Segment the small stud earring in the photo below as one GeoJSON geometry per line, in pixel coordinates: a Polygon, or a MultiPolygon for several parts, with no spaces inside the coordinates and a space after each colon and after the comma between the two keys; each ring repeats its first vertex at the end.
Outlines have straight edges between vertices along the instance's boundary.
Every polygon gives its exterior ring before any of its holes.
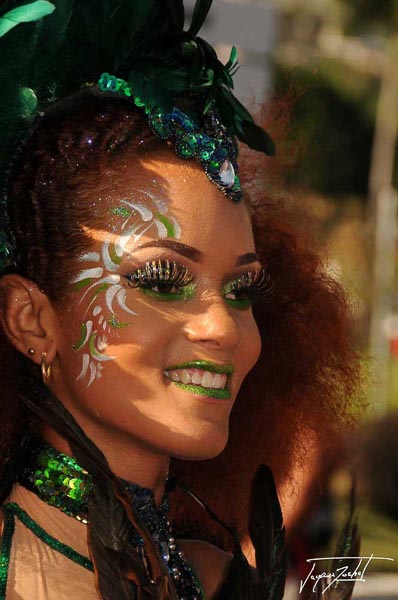
{"type": "Polygon", "coordinates": [[[28,349],[28,354],[31,356],[35,354],[35,352],[34,347],[33,349],[32,347],[28,349]]]}

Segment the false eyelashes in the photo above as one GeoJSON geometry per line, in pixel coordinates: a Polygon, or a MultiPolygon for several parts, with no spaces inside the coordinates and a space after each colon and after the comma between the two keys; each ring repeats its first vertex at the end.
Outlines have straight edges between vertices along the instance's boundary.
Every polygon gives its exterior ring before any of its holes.
{"type": "Polygon", "coordinates": [[[245,273],[236,280],[230,284],[234,291],[244,290],[250,288],[255,288],[263,298],[273,292],[275,285],[274,280],[273,282],[270,275],[263,266],[261,269],[256,269],[247,273],[245,273]]]}
{"type": "Polygon", "coordinates": [[[251,304],[261,301],[267,301],[273,293],[275,288],[275,284],[270,275],[263,266],[262,268],[242,274],[238,279],[227,284],[224,292],[224,296],[227,301],[238,303],[239,301],[243,306],[248,302],[251,304]],[[234,294],[234,298],[230,297],[234,294]]]}
{"type": "MultiPolygon", "coordinates": [[[[163,260],[152,260],[132,273],[123,275],[127,279],[129,287],[135,288],[150,294],[156,298],[174,300],[193,297],[196,285],[192,283],[195,276],[187,267],[175,261],[163,260]]],[[[266,301],[271,295],[274,290],[274,284],[269,273],[263,267],[243,274],[232,281],[224,284],[222,294],[227,303],[237,308],[246,308],[259,301],[266,301]]]]}
{"type": "Polygon", "coordinates": [[[161,283],[171,285],[178,287],[184,287],[190,284],[193,279],[193,275],[188,268],[174,261],[164,260],[152,261],[148,261],[143,268],[138,268],[133,274],[123,275],[127,278],[129,286],[134,288],[143,287],[151,287],[161,283]]]}

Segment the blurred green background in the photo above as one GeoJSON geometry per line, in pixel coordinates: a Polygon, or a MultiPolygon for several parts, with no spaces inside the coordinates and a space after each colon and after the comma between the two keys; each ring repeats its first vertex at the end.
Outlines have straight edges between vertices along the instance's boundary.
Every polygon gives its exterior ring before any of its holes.
{"type": "Polygon", "coordinates": [[[309,199],[319,220],[319,235],[331,254],[333,265],[358,302],[359,338],[374,360],[376,384],[370,393],[370,414],[381,415],[387,410],[398,408],[398,295],[397,274],[398,100],[398,0],[321,0],[317,2],[288,0],[277,3],[280,14],[277,41],[273,59],[274,88],[281,96],[293,89],[297,96],[293,109],[289,144],[295,140],[301,150],[296,170],[290,174],[290,186],[309,199]]]}
{"type": "MultiPolygon", "coordinates": [[[[295,170],[289,176],[289,185],[310,209],[315,217],[318,236],[330,256],[331,268],[350,290],[358,319],[358,343],[371,357],[372,376],[368,388],[369,409],[364,421],[365,440],[359,450],[360,529],[362,538],[361,553],[394,558],[394,561],[374,561],[368,572],[398,572],[398,446],[394,445],[395,430],[390,424],[398,407],[398,366],[397,203],[398,169],[397,135],[398,123],[398,0],[322,0],[318,2],[282,0],[277,3],[280,17],[273,66],[275,91],[278,95],[291,94],[295,95],[288,144],[295,142],[301,148],[295,170]],[[386,470],[384,481],[374,476],[376,465],[380,473],[386,470]],[[396,494],[396,514],[387,507],[396,494]],[[390,442],[386,432],[390,428],[390,442]]],[[[330,486],[335,520],[341,524],[346,512],[348,489],[348,471],[342,468],[330,478],[330,486]]],[[[328,548],[331,553],[336,540],[333,536],[328,548]]],[[[394,598],[398,598],[398,581],[394,598]]]]}

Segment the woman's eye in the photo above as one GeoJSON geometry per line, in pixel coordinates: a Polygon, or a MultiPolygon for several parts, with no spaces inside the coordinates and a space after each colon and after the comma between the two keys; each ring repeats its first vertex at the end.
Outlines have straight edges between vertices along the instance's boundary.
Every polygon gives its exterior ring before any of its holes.
{"type": "MultiPolygon", "coordinates": [[[[158,293],[177,293],[180,289],[180,288],[173,284],[160,282],[156,285],[150,283],[147,289],[150,289],[158,293]]],[[[143,289],[147,288],[143,285],[143,289]]]]}
{"type": "Polygon", "coordinates": [[[234,288],[233,283],[231,285],[224,294],[224,298],[227,303],[237,308],[243,308],[241,309],[249,308],[254,303],[251,296],[250,292],[246,289],[246,290],[234,288]]]}
{"type": "Polygon", "coordinates": [[[274,289],[274,282],[271,281],[270,275],[266,272],[264,268],[249,272],[244,274],[234,281],[227,283],[224,288],[223,295],[226,302],[235,308],[242,309],[247,309],[257,302],[268,300],[274,289]]]}
{"type": "Polygon", "coordinates": [[[148,262],[131,274],[123,275],[127,280],[130,287],[139,289],[143,293],[159,300],[174,300],[187,299],[193,296],[196,286],[192,283],[193,279],[193,275],[188,268],[174,261],[162,260],[148,262]]]}

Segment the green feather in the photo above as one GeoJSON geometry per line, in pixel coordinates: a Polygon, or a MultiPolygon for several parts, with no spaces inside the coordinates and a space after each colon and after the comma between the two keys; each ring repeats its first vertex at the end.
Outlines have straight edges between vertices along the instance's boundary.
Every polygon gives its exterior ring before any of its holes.
{"type": "Polygon", "coordinates": [[[198,83],[199,83],[201,75],[204,70],[205,66],[205,58],[199,46],[197,50],[194,54],[192,60],[192,66],[191,71],[189,74],[189,79],[191,83],[191,86],[193,86],[198,83]]]}
{"type": "Polygon", "coordinates": [[[33,118],[36,113],[38,103],[36,93],[31,89],[26,87],[19,90],[20,111],[21,117],[28,120],[33,118]]]}
{"type": "Polygon", "coordinates": [[[238,52],[235,46],[233,46],[231,50],[230,56],[228,61],[225,66],[225,69],[230,72],[232,68],[236,65],[238,57],[238,52]]]}
{"type": "Polygon", "coordinates": [[[274,142],[268,133],[254,123],[246,120],[242,122],[243,135],[238,135],[239,139],[248,145],[251,149],[263,152],[270,156],[274,156],[276,151],[274,142]]]}
{"type": "Polygon", "coordinates": [[[95,83],[104,71],[131,82],[134,93],[150,105],[158,105],[168,112],[176,103],[199,124],[213,102],[228,132],[257,149],[273,154],[274,146],[268,135],[255,126],[249,113],[232,93],[233,88],[232,73],[237,69],[237,53],[234,47],[225,66],[219,61],[213,46],[195,35],[202,25],[212,4],[211,0],[196,0],[190,30],[184,32],[184,0],[56,0],[52,3],[42,0],[23,4],[24,0],[0,0],[1,7],[0,26],[0,184],[0,196],[6,190],[8,165],[18,146],[26,137],[28,125],[39,111],[45,111],[53,101],[78,90],[87,83],[95,83]],[[185,101],[192,94],[201,100],[197,103],[185,101]],[[45,17],[38,28],[35,21],[45,17]],[[15,27],[19,23],[25,23],[24,27],[15,27]]]}
{"type": "Polygon", "coordinates": [[[29,4],[18,7],[8,12],[0,18],[0,37],[4,36],[9,31],[21,23],[36,21],[50,14],[55,10],[55,6],[51,3],[45,0],[38,0],[29,4]]]}
{"type": "Polygon", "coordinates": [[[54,14],[43,22],[41,39],[44,47],[51,47],[53,44],[59,46],[64,42],[65,37],[74,9],[74,0],[58,0],[54,14]]]}
{"type": "Polygon", "coordinates": [[[195,36],[201,28],[204,22],[212,4],[213,0],[196,0],[193,14],[192,19],[189,30],[190,33],[195,36]]]}
{"type": "Polygon", "coordinates": [[[168,7],[169,15],[170,22],[174,30],[174,33],[178,33],[183,30],[185,18],[185,14],[183,0],[165,0],[168,7]]]}
{"type": "Polygon", "coordinates": [[[253,118],[247,110],[233,94],[229,90],[222,86],[219,91],[221,96],[224,98],[225,102],[228,106],[231,114],[236,115],[241,119],[245,121],[253,122],[253,118]]]}
{"type": "Polygon", "coordinates": [[[105,29],[112,34],[118,46],[128,48],[131,43],[137,44],[141,32],[145,27],[151,16],[151,2],[132,2],[128,0],[123,2],[119,2],[107,21],[105,29]]]}

